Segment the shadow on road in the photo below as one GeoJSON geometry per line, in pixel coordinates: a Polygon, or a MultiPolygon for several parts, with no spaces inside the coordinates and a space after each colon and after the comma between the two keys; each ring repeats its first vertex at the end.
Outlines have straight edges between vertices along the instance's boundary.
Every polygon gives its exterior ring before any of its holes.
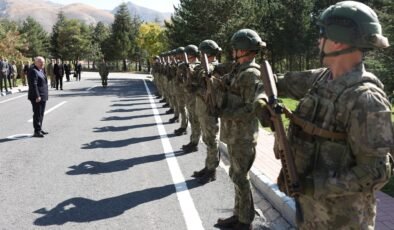
{"type": "MultiPolygon", "coordinates": [[[[88,161],[82,163],[78,165],[70,166],[70,171],[66,172],[67,175],[75,175],[92,174],[92,175],[96,174],[109,173],[128,170],[130,168],[137,165],[159,161],[165,159],[165,153],[160,153],[162,154],[148,155],[149,156],[136,157],[128,159],[122,159],[108,162],[88,161]]],[[[180,150],[174,152],[174,156],[181,156],[187,154],[180,150]]]]}
{"type": "MultiPolygon", "coordinates": [[[[128,116],[124,117],[116,116],[104,117],[104,118],[100,120],[103,121],[108,121],[125,120],[129,120],[139,118],[144,118],[154,116],[154,114],[145,114],[143,115],[128,116]]],[[[158,115],[163,116],[161,115],[166,115],[168,114],[163,113],[158,115]]]]}
{"type": "Polygon", "coordinates": [[[136,103],[122,104],[117,103],[112,105],[111,106],[111,107],[115,107],[120,106],[118,107],[125,106],[129,106],[140,105],[144,105],[149,104],[150,106],[150,103],[148,102],[146,103],[136,103]]]}
{"type": "MultiPolygon", "coordinates": [[[[150,123],[148,124],[143,124],[127,126],[121,126],[117,127],[113,126],[107,126],[98,128],[94,128],[94,131],[92,132],[114,132],[125,131],[138,128],[142,128],[146,127],[155,126],[158,124],[154,123],[150,123]]],[[[164,122],[161,124],[171,124],[168,122],[164,122]]]]}
{"type": "MultiPolygon", "coordinates": [[[[123,147],[134,144],[160,139],[161,138],[160,134],[155,136],[137,137],[128,139],[111,141],[105,140],[96,140],[89,143],[85,144],[80,148],[82,149],[87,149],[106,148],[118,148],[123,147]]],[[[176,135],[174,134],[167,134],[167,137],[173,137],[176,135]]]]}
{"type": "Polygon", "coordinates": [[[116,109],[108,111],[107,113],[111,113],[122,112],[130,112],[141,111],[146,110],[150,110],[153,108],[148,107],[150,108],[143,108],[127,109],[116,109]]]}
{"type": "Polygon", "coordinates": [[[77,222],[82,223],[106,219],[118,216],[124,213],[124,212],[137,206],[143,204],[153,201],[162,199],[175,193],[176,192],[175,188],[192,189],[200,186],[195,179],[186,181],[187,187],[183,187],[182,184],[171,184],[132,192],[122,195],[99,200],[94,200],[81,197],[77,197],[66,200],[60,203],[50,210],[44,208],[34,211],[34,213],[43,214],[45,215],[34,220],[34,225],[41,226],[58,225],[62,225],[68,222],[77,222]]]}

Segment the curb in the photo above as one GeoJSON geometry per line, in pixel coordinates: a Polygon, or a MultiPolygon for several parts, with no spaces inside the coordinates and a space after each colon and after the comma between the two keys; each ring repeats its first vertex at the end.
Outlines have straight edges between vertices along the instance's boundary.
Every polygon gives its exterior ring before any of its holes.
{"type": "MultiPolygon", "coordinates": [[[[250,178],[252,183],[255,187],[271,204],[293,227],[296,226],[295,211],[295,203],[293,199],[287,196],[279,190],[277,184],[273,182],[267,177],[265,175],[262,171],[257,169],[256,167],[252,166],[250,173],[250,178]]],[[[221,153],[224,153],[227,158],[229,157],[227,148],[225,143],[219,141],[219,149],[221,153]]]]}
{"type": "Polygon", "coordinates": [[[8,93],[2,92],[0,95],[0,96],[4,96],[16,93],[27,92],[28,90],[27,86],[22,86],[24,87],[19,87],[15,88],[15,87],[7,92],[8,93]]]}

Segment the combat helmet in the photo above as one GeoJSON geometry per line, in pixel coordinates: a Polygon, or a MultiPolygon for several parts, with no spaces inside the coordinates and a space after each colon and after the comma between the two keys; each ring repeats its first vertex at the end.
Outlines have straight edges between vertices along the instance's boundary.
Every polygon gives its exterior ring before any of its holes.
{"type": "Polygon", "coordinates": [[[211,40],[203,40],[199,45],[199,50],[204,53],[208,55],[209,56],[214,56],[218,55],[221,51],[222,50],[215,41],[211,40]]]}
{"type": "Polygon", "coordinates": [[[317,23],[320,27],[320,31],[321,35],[334,41],[344,43],[354,47],[362,49],[375,48],[385,48],[389,46],[388,39],[382,35],[382,29],[376,14],[372,9],[363,3],[352,1],[343,1],[329,7],[321,13],[317,23]]]}
{"type": "Polygon", "coordinates": [[[195,57],[199,55],[199,51],[197,46],[195,45],[191,45],[193,44],[189,45],[185,47],[185,53],[186,51],[187,55],[194,56],[195,56],[195,57]]]}
{"type": "Polygon", "coordinates": [[[178,47],[175,52],[176,55],[184,54],[183,53],[185,50],[185,48],[183,47],[178,47]]]}
{"type": "Polygon", "coordinates": [[[262,40],[258,34],[254,30],[248,29],[241,29],[234,33],[234,34],[231,39],[231,45],[233,49],[244,50],[257,51],[266,46],[266,43],[262,41],[262,40]]]}

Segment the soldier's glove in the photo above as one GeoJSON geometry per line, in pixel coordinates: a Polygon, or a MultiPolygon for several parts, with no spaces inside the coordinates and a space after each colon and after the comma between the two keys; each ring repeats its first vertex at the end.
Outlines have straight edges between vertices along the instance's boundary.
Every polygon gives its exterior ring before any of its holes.
{"type": "Polygon", "coordinates": [[[258,119],[263,127],[270,127],[272,131],[275,131],[274,128],[273,124],[271,120],[271,114],[267,107],[265,100],[261,99],[258,100],[253,103],[255,115],[258,119]]]}

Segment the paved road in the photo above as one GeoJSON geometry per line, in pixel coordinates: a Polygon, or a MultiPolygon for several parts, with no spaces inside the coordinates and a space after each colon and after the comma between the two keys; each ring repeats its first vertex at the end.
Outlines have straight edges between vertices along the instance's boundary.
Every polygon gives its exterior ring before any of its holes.
{"type": "MultiPolygon", "coordinates": [[[[47,106],[43,129],[50,133],[44,138],[32,138],[33,127],[31,122],[32,112],[26,93],[17,93],[0,98],[0,211],[0,229],[100,229],[215,229],[213,225],[219,217],[231,215],[231,209],[233,205],[233,187],[224,166],[218,170],[217,181],[201,186],[190,176],[193,171],[203,167],[205,155],[202,144],[199,152],[186,154],[179,150],[182,144],[188,143],[188,136],[175,137],[172,133],[180,124],[169,124],[168,120],[172,115],[164,115],[165,110],[149,94],[154,88],[146,75],[118,74],[110,74],[109,88],[102,88],[97,73],[83,73],[83,82],[65,82],[63,91],[50,90],[50,96],[47,106]]],[[[255,222],[255,229],[265,229],[262,216],[255,222]]],[[[264,199],[256,195],[256,200],[264,199]]]]}

